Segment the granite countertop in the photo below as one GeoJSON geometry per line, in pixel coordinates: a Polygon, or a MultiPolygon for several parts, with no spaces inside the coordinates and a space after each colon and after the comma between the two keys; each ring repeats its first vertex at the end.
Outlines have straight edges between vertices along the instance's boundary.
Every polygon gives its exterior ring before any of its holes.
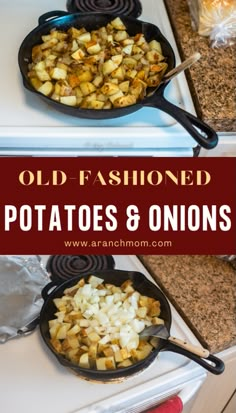
{"type": "Polygon", "coordinates": [[[186,75],[193,100],[198,117],[206,122],[218,132],[236,132],[236,45],[231,47],[223,48],[212,48],[209,43],[209,39],[198,35],[192,28],[191,19],[187,0],[165,0],[166,7],[172,26],[179,52],[182,60],[196,51],[201,52],[201,59],[186,71],[186,75]]]}
{"type": "Polygon", "coordinates": [[[185,255],[179,256],[148,255],[139,257],[152,276],[169,299],[201,343],[213,353],[221,351],[236,344],[236,271],[231,264],[214,256],[185,255]]]}

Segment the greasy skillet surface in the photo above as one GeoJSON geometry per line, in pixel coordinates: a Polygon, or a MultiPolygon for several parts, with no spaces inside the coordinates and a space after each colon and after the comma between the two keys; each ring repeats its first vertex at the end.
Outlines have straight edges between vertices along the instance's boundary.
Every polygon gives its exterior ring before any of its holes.
{"type": "MultiPolygon", "coordinates": [[[[43,95],[35,90],[31,84],[27,76],[28,70],[28,63],[32,61],[31,54],[33,46],[42,42],[41,36],[49,33],[51,29],[56,28],[59,30],[66,31],[73,26],[77,28],[85,27],[89,31],[97,29],[108,24],[111,20],[115,19],[117,15],[97,13],[69,14],[65,15],[45,22],[36,27],[24,40],[20,48],[18,58],[20,69],[23,77],[23,81],[26,88],[35,93],[59,110],[70,115],[82,118],[101,119],[105,119],[114,118],[126,115],[138,110],[143,107],[142,101],[133,105],[122,108],[115,108],[107,110],[103,109],[98,110],[90,109],[81,109],[77,107],[68,106],[57,102],[43,95]]],[[[163,54],[166,58],[168,65],[168,71],[175,67],[175,57],[172,49],[169,43],[165,38],[157,27],[152,24],[141,21],[131,17],[124,16],[120,16],[123,22],[127,28],[127,32],[132,36],[138,33],[143,33],[147,41],[156,40],[160,42],[163,54]]],[[[53,15],[57,16],[58,11],[47,13],[45,16],[53,15]]],[[[161,93],[166,85],[162,85],[159,89],[161,93]]],[[[40,23],[45,20],[43,16],[39,19],[40,23]]]]}
{"type": "MultiPolygon", "coordinates": [[[[112,381],[121,378],[125,378],[137,373],[148,367],[156,357],[158,352],[167,344],[164,340],[160,340],[157,348],[150,353],[150,355],[143,360],[129,367],[112,370],[102,371],[82,368],[65,359],[62,355],[58,354],[51,345],[48,325],[48,321],[55,318],[54,314],[57,310],[52,299],[60,297],[63,295],[65,289],[74,285],[83,277],[86,281],[91,274],[91,272],[86,275],[81,275],[73,278],[56,287],[50,294],[49,287],[57,284],[51,283],[44,289],[42,294],[45,301],[40,314],[40,330],[43,338],[46,344],[57,358],[59,362],[65,366],[70,368],[76,373],[82,377],[93,380],[106,381],[112,381]],[[49,291],[49,297],[47,292],[47,291],[49,291]]],[[[163,293],[151,282],[142,274],[138,272],[114,270],[105,270],[97,272],[93,272],[92,274],[102,278],[106,282],[119,286],[128,279],[132,280],[134,289],[145,295],[150,296],[160,301],[161,307],[161,313],[160,317],[164,319],[167,329],[170,330],[171,322],[171,313],[169,305],[163,293]]]]}

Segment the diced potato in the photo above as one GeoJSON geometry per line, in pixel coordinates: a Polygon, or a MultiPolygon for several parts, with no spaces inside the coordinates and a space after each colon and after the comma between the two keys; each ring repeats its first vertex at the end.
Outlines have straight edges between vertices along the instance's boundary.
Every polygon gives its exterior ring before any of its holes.
{"type": "Polygon", "coordinates": [[[87,52],[92,55],[95,54],[99,53],[101,49],[101,48],[100,44],[95,42],[91,42],[92,44],[87,47],[87,52]]]}
{"type": "Polygon", "coordinates": [[[95,288],[99,285],[103,283],[104,280],[102,278],[92,275],[91,275],[88,280],[88,283],[92,285],[93,288],[95,288]]]}
{"type": "MultiPolygon", "coordinates": [[[[84,27],[79,29],[72,27],[65,31],[53,30],[49,33],[42,34],[42,43],[32,48],[32,61],[29,65],[28,76],[32,86],[37,90],[54,100],[68,105],[97,110],[102,109],[110,109],[114,107],[122,107],[134,104],[145,97],[147,87],[154,87],[158,85],[168,66],[162,53],[160,42],[154,39],[148,43],[143,33],[138,33],[130,36],[121,18],[117,17],[105,26],[88,32],[84,27]],[[144,83],[136,83],[137,79],[144,83]]],[[[77,294],[72,290],[71,295],[77,294]]]]}
{"type": "Polygon", "coordinates": [[[85,353],[81,355],[79,361],[79,366],[83,368],[90,368],[89,358],[89,354],[87,353],[85,353]]]}
{"type": "Polygon", "coordinates": [[[60,340],[65,339],[67,336],[67,331],[71,328],[71,324],[69,323],[65,323],[63,324],[59,327],[56,337],[59,341],[60,340]]]}
{"type": "Polygon", "coordinates": [[[74,326],[67,331],[67,336],[73,336],[79,333],[80,329],[79,325],[77,324],[74,325],[74,326]]]}
{"type": "Polygon", "coordinates": [[[51,78],[57,80],[61,80],[66,79],[67,75],[67,71],[66,70],[61,68],[56,67],[52,70],[51,77],[51,78]]]}
{"type": "Polygon", "coordinates": [[[128,81],[125,81],[119,84],[119,86],[120,90],[124,93],[127,93],[129,91],[130,81],[126,80],[128,81]]]}
{"type": "Polygon", "coordinates": [[[87,81],[85,82],[81,82],[80,87],[81,91],[84,97],[85,96],[86,96],[90,94],[96,90],[96,88],[93,84],[93,83],[87,81]]]}
{"type": "Polygon", "coordinates": [[[50,81],[51,79],[49,73],[45,70],[36,70],[36,74],[39,80],[43,82],[46,81],[50,81]]]}
{"type": "Polygon", "coordinates": [[[113,72],[118,66],[112,59],[111,59],[107,60],[107,61],[103,63],[102,68],[103,75],[106,76],[113,72]]]}
{"type": "Polygon", "coordinates": [[[122,21],[118,16],[116,19],[115,17],[115,19],[111,21],[111,25],[117,30],[126,30],[126,28],[122,21]]]}
{"type": "Polygon", "coordinates": [[[162,61],[163,59],[164,61],[164,56],[161,55],[157,50],[153,49],[154,50],[151,50],[146,53],[146,57],[149,62],[152,63],[157,63],[162,61]]]}
{"type": "Polygon", "coordinates": [[[58,39],[54,38],[50,38],[48,41],[44,42],[41,46],[41,50],[43,50],[51,48],[57,44],[58,43],[58,39]]]}
{"type": "Polygon", "coordinates": [[[102,86],[103,82],[103,76],[101,75],[97,75],[94,79],[92,83],[93,83],[95,87],[100,88],[98,87],[102,86]]]}
{"type": "Polygon", "coordinates": [[[93,76],[91,72],[92,71],[87,70],[82,73],[78,74],[78,76],[77,76],[80,83],[83,82],[91,82],[93,80],[93,76]]]}
{"type": "Polygon", "coordinates": [[[114,70],[111,74],[111,77],[117,79],[121,81],[123,81],[125,77],[125,71],[123,67],[121,66],[118,67],[118,68],[114,70]]]}
{"type": "Polygon", "coordinates": [[[91,34],[88,32],[86,32],[82,34],[77,37],[77,41],[80,43],[84,43],[85,44],[91,41],[91,34]]]}
{"type": "Polygon", "coordinates": [[[78,49],[72,53],[71,57],[76,60],[78,61],[82,61],[85,55],[85,52],[80,48],[78,49]]]}
{"type": "Polygon", "coordinates": [[[123,97],[124,95],[122,91],[120,89],[118,92],[110,96],[109,95],[109,100],[110,100],[113,105],[114,103],[117,99],[118,99],[123,97]]]}
{"type": "Polygon", "coordinates": [[[127,39],[128,35],[128,34],[125,30],[121,30],[117,32],[114,37],[114,40],[118,42],[122,41],[126,39],[127,39]]]}
{"type": "Polygon", "coordinates": [[[48,82],[43,83],[38,89],[39,92],[46,96],[48,96],[52,93],[53,89],[53,85],[50,81],[46,81],[48,82]]]}
{"type": "Polygon", "coordinates": [[[128,367],[132,365],[132,364],[131,360],[127,359],[123,361],[119,363],[118,363],[117,367],[120,368],[128,367]]]}
{"type": "Polygon", "coordinates": [[[162,50],[160,42],[158,42],[158,41],[154,39],[155,40],[150,41],[149,43],[149,47],[151,50],[153,49],[157,50],[162,56],[162,50]]]}
{"type": "Polygon", "coordinates": [[[43,84],[37,77],[32,77],[30,80],[31,83],[34,88],[34,89],[38,90],[43,84]]]}
{"type": "Polygon", "coordinates": [[[122,51],[124,51],[122,52],[128,55],[131,55],[132,54],[133,44],[128,44],[127,46],[123,47],[122,51]]]}
{"type": "Polygon", "coordinates": [[[121,54],[117,54],[119,55],[113,55],[112,58],[111,58],[113,62],[119,66],[122,62],[123,58],[123,55],[121,54]]]}
{"type": "Polygon", "coordinates": [[[110,96],[114,94],[119,92],[119,86],[115,84],[108,82],[107,82],[102,86],[101,91],[104,95],[110,96]]]}
{"type": "Polygon", "coordinates": [[[61,96],[60,98],[60,102],[66,105],[71,106],[76,106],[77,100],[76,101],[76,96],[61,96]]]}

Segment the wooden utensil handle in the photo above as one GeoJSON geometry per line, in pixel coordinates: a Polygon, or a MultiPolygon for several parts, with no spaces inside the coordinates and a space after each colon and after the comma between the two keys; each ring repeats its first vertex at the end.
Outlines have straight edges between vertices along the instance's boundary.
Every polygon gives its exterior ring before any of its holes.
{"type": "Polygon", "coordinates": [[[200,346],[198,346],[192,345],[183,340],[170,336],[168,339],[170,341],[174,344],[175,344],[203,358],[207,358],[209,356],[210,352],[206,349],[205,349],[200,346]]]}

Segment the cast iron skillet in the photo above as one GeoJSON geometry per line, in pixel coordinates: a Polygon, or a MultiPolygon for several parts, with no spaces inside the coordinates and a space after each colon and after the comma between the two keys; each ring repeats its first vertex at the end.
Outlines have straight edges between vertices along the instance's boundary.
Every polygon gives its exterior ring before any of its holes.
{"type": "MultiPolygon", "coordinates": [[[[81,13],[69,14],[63,11],[52,11],[42,15],[39,19],[39,26],[29,33],[20,46],[18,57],[18,61],[23,80],[24,87],[34,93],[38,94],[49,104],[57,110],[76,117],[95,119],[106,119],[124,116],[136,111],[144,107],[153,107],[161,110],[167,113],[178,121],[196,141],[201,146],[207,149],[212,149],[218,144],[218,137],[215,131],[205,123],[191,114],[174,105],[165,99],[164,95],[164,91],[168,83],[161,85],[153,96],[145,98],[138,103],[127,107],[110,109],[106,110],[84,109],[69,106],[53,100],[37,92],[32,86],[27,76],[29,62],[32,62],[31,53],[33,46],[42,42],[41,36],[49,33],[51,29],[56,28],[63,31],[67,31],[70,27],[74,26],[78,28],[84,27],[89,31],[96,29],[105,25],[117,16],[112,14],[92,13],[81,13]]],[[[152,24],[130,17],[120,16],[127,28],[129,35],[133,35],[142,32],[148,41],[155,39],[161,43],[163,54],[167,59],[168,67],[168,71],[175,67],[175,56],[172,47],[156,26],[152,24]]]]}
{"type": "MultiPolygon", "coordinates": [[[[185,356],[193,360],[209,371],[214,374],[221,374],[224,370],[224,363],[214,355],[210,354],[206,360],[183,348],[164,339],[159,339],[159,345],[145,359],[138,362],[131,366],[114,370],[101,371],[92,369],[82,368],[67,360],[61,355],[57,353],[50,343],[50,339],[48,321],[55,318],[54,314],[57,310],[52,299],[63,296],[65,288],[75,285],[81,278],[88,279],[91,273],[89,273],[77,276],[58,285],[54,282],[49,283],[42,291],[42,296],[45,301],[40,314],[40,322],[39,322],[41,334],[45,343],[54,354],[59,362],[64,366],[71,369],[80,376],[86,379],[106,382],[110,382],[126,378],[147,368],[157,356],[160,351],[171,351],[185,356]],[[214,363],[209,365],[208,361],[214,363]]],[[[160,289],[147,279],[142,273],[130,271],[110,270],[92,272],[92,274],[102,278],[107,282],[119,286],[128,279],[132,280],[134,288],[142,294],[152,297],[160,301],[161,307],[161,317],[165,320],[165,325],[170,332],[171,324],[171,310],[168,302],[165,296],[160,289]]]]}

